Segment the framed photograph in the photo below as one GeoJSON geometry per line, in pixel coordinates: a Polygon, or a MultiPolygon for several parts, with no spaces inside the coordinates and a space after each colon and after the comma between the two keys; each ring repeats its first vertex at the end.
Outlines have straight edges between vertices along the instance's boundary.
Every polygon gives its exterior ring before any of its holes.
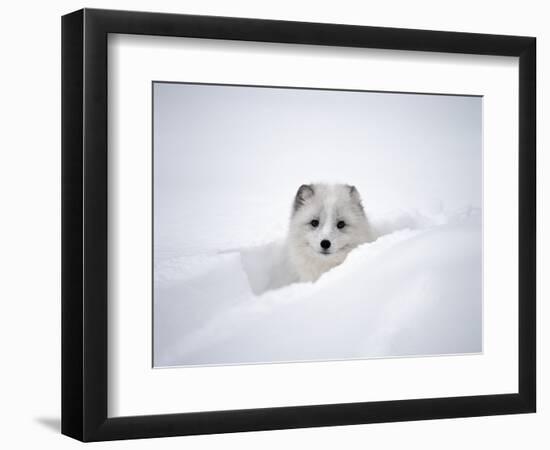
{"type": "Polygon", "coordinates": [[[62,433],[83,441],[93,441],[535,412],[536,401],[536,104],[536,38],[297,22],[83,9],[62,18],[62,279],[62,433]]]}

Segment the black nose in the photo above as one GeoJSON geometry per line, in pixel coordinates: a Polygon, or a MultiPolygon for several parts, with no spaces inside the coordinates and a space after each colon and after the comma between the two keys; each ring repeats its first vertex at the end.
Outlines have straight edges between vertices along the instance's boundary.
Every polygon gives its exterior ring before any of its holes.
{"type": "Polygon", "coordinates": [[[326,250],[330,248],[331,244],[332,243],[328,240],[323,240],[320,242],[320,246],[324,249],[326,250]]]}

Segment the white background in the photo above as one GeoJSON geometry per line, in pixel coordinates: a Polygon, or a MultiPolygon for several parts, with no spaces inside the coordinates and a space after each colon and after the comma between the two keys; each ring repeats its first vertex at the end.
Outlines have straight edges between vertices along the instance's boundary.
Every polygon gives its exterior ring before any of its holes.
{"type": "MultiPolygon", "coordinates": [[[[3,428],[0,440],[6,448],[50,447],[70,448],[79,444],[59,435],[60,315],[60,43],[60,15],[84,6],[301,20],[493,33],[534,35],[538,36],[539,128],[539,149],[543,148],[547,132],[542,126],[544,122],[543,103],[548,104],[548,92],[544,90],[549,62],[547,20],[543,2],[480,2],[465,1],[451,5],[440,2],[396,2],[381,4],[337,2],[280,2],[211,1],[159,2],[128,1],[90,2],[29,3],[11,4],[3,10],[2,39],[2,156],[1,173],[3,214],[2,227],[3,310],[1,332],[2,352],[1,417],[3,428]]],[[[162,448],[187,446],[187,448],[270,448],[312,446],[331,448],[338,446],[361,448],[368,446],[390,448],[480,448],[487,446],[494,448],[547,448],[550,392],[543,383],[539,387],[539,414],[532,415],[461,419],[395,424],[388,424],[180,438],[101,444],[97,447],[162,448]]],[[[541,358],[549,338],[548,329],[539,331],[539,380],[548,375],[548,357],[541,358]]],[[[539,226],[541,230],[548,224],[547,210],[541,207],[549,184],[541,181],[539,185],[539,226]]],[[[543,176],[550,162],[542,151],[539,160],[539,174],[543,176]]],[[[550,320],[547,308],[539,306],[539,325],[550,320]]],[[[545,236],[541,233],[540,253],[548,251],[545,236]]],[[[544,273],[545,266],[540,264],[539,274],[544,273]]],[[[546,285],[544,281],[539,285],[544,293],[546,285]]]]}

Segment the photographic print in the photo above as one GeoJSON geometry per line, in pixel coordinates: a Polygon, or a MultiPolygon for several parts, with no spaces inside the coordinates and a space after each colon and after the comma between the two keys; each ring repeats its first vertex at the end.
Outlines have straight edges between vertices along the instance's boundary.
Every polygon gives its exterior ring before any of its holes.
{"type": "Polygon", "coordinates": [[[153,367],[167,367],[272,363],[469,354],[482,352],[482,96],[261,86],[227,85],[156,81],[152,83],[153,118],[153,367]]]}
{"type": "Polygon", "coordinates": [[[352,25],[84,8],[62,17],[62,204],[61,431],[82,442],[531,413],[536,411],[536,41],[535,37],[352,25]]]}

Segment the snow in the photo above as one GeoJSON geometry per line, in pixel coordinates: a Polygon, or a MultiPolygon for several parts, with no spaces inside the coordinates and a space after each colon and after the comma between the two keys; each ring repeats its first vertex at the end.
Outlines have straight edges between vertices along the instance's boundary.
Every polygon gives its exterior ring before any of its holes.
{"type": "Polygon", "coordinates": [[[377,357],[433,355],[481,352],[481,215],[478,209],[468,208],[452,214],[439,213],[428,215],[415,211],[396,213],[372,220],[380,236],[375,242],[362,245],[351,253],[343,264],[326,273],[315,283],[296,283],[265,291],[280,256],[281,240],[255,247],[236,249],[218,253],[169,258],[155,266],[155,366],[161,366],[303,361],[377,357]]]}

